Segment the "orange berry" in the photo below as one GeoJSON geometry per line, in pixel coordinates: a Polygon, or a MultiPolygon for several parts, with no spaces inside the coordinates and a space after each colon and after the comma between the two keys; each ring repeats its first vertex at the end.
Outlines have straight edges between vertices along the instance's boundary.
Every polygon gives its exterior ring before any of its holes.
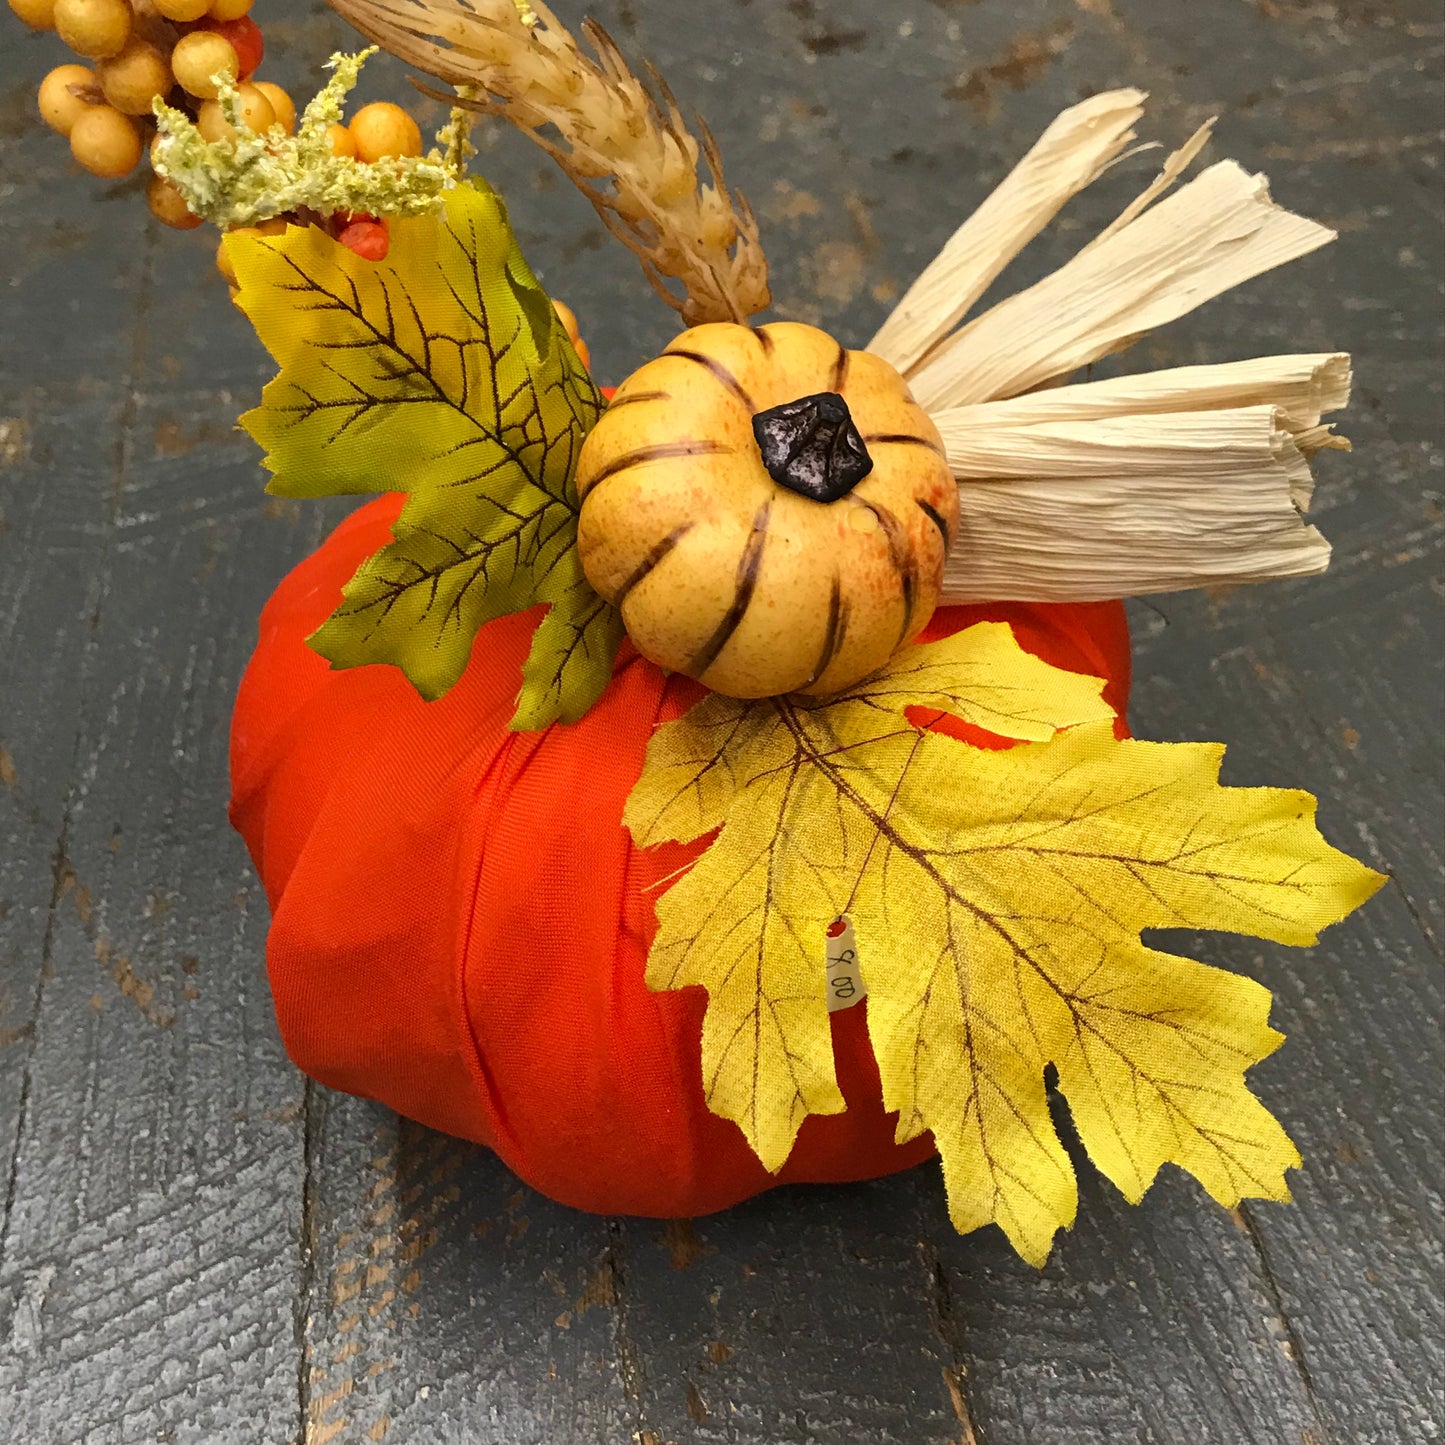
{"type": "Polygon", "coordinates": [[[211,77],[223,71],[235,78],[239,73],[239,62],[235,49],[226,39],[210,31],[198,30],[190,33],[180,39],[172,53],[171,66],[176,79],[189,94],[204,100],[214,100],[219,92],[211,77]]]}
{"type": "Polygon", "coordinates": [[[567,333],[569,339],[584,367],[590,370],[590,351],[586,342],[581,338],[577,319],[571,308],[564,302],[554,299],[552,304],[567,333]]]}
{"type": "Polygon", "coordinates": [[[152,214],[165,225],[180,230],[189,230],[201,226],[203,220],[191,212],[182,194],[171,181],[154,174],[147,185],[147,203],[152,214]]]}
{"type": "Polygon", "coordinates": [[[55,28],[54,15],[55,0],[9,0],[9,5],[12,10],[24,23],[37,30],[51,30],[55,28]]]}
{"type": "Polygon", "coordinates": [[[41,83],[38,94],[39,111],[46,124],[62,135],[68,136],[77,118],[95,102],[88,101],[73,93],[71,87],[94,89],[97,78],[91,70],[78,64],[67,64],[52,70],[41,83]]]}
{"type": "Polygon", "coordinates": [[[151,114],[153,99],[168,95],[174,83],[170,67],[163,53],[156,47],[145,41],[133,38],[119,55],[101,62],[97,69],[97,77],[107,100],[117,109],[127,114],[140,116],[151,114]]]}
{"type": "Polygon", "coordinates": [[[393,157],[414,157],[422,154],[422,139],[420,130],[414,119],[398,105],[388,102],[374,102],[363,107],[350,122],[349,129],[355,142],[357,157],[367,163],[393,157]]]}
{"type": "MultiPolygon", "coordinates": [[[[243,83],[237,90],[237,102],[240,122],[244,128],[258,135],[263,133],[276,123],[275,111],[265,93],[257,86],[243,83]]],[[[218,101],[208,100],[201,105],[196,123],[202,138],[209,142],[237,139],[237,133],[226,119],[218,101]]]]}
{"type": "Polygon", "coordinates": [[[389,250],[389,231],[384,221],[368,218],[353,221],[342,229],[337,238],[341,244],[363,259],[375,262],[385,259],[389,250]]]}
{"type": "Polygon", "coordinates": [[[210,0],[152,0],[156,10],[167,19],[179,22],[192,22],[200,19],[206,15],[210,4],[210,0]]]}
{"type": "Polygon", "coordinates": [[[554,299],[552,304],[567,333],[569,338],[575,345],[580,338],[580,332],[575,314],[567,304],[559,300],[554,299]]]}
{"type": "Polygon", "coordinates": [[[255,82],[255,88],[261,92],[271,104],[277,121],[288,135],[294,133],[297,116],[295,105],[288,93],[274,82],[255,82]]]}
{"type": "Polygon", "coordinates": [[[333,156],[340,158],[356,158],[357,154],[356,143],[349,129],[345,126],[338,124],[331,124],[327,130],[327,138],[333,156]]]}
{"type": "Polygon", "coordinates": [[[54,9],[55,28],[62,41],[78,54],[88,58],[101,59],[116,55],[124,48],[131,34],[133,12],[126,0],[55,0],[54,9]]]}
{"type": "Polygon", "coordinates": [[[139,127],[134,121],[108,105],[89,106],[76,118],[70,133],[71,150],[76,160],[86,169],[97,176],[115,178],[128,174],[139,162],[143,149],[139,127]]]}
{"type": "Polygon", "coordinates": [[[212,19],[225,22],[239,19],[248,14],[255,0],[211,0],[207,14],[212,19]]]}
{"type": "Polygon", "coordinates": [[[258,26],[250,18],[244,17],[235,21],[223,22],[210,20],[196,29],[212,32],[224,38],[236,52],[239,64],[239,79],[248,80],[259,67],[264,57],[264,39],[258,26]]]}
{"type": "MultiPolygon", "coordinates": [[[[283,235],[287,228],[287,223],[283,217],[274,217],[258,223],[253,226],[233,228],[227,235],[240,235],[262,237],[283,235]]],[[[217,268],[233,288],[238,284],[235,270],[228,256],[224,238],[217,251],[217,268]]]]}

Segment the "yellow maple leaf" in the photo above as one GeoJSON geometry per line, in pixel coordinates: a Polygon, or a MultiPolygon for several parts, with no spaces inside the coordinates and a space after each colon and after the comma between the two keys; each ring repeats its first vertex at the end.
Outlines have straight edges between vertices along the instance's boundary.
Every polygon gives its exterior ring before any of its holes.
{"type": "Polygon", "coordinates": [[[931,1129],[943,1162],[953,1221],[962,1232],[996,1221],[1026,1260],[1042,1264],[1055,1231],[1072,1223],[1078,1197],[1072,1168],[1049,1117],[1044,1075],[1052,1063],[1083,1143],[1100,1170],[1136,1203],[1166,1161],[1190,1170],[1223,1205],[1248,1197],[1288,1198],[1283,1173],[1300,1159],[1281,1127],[1246,1088],[1243,1073],[1282,1042],[1268,1024],[1269,992],[1252,981],[1144,947],[1140,930],[1167,927],[1232,930],[1301,945],[1363,901],[1384,880],[1326,844],[1313,825],[1314,800],[1304,792],[1220,787],[1221,746],[1117,741],[1096,681],[1052,668],[1022,652],[1002,624],[985,624],[903,654],[890,667],[838,698],[738,702],[712,696],[656,736],[624,819],[640,843],[693,839],[721,826],[718,840],[661,899],[647,979],[652,988],[707,987],[702,1066],[709,1107],[738,1123],[767,1168],[781,1168],[804,1116],[844,1109],[833,1073],[822,944],[826,924],[844,914],[853,921],[886,1108],[897,1112],[900,1143],[931,1129]],[[941,709],[1026,745],[994,753],[910,725],[903,712],[913,707],[941,709]]]}
{"type": "Polygon", "coordinates": [[[624,821],[640,844],[694,839],[728,821],[722,839],[658,903],[660,931],[648,961],[647,983],[658,990],[702,983],[711,993],[703,1031],[703,1066],[709,1107],[739,1124],[768,1169],[781,1168],[805,1114],[841,1112],[845,1106],[834,1075],[820,950],[824,927],[844,910],[848,810],[829,773],[808,761],[814,751],[848,773],[851,750],[923,737],[903,716],[906,708],[944,710],[1006,738],[1038,741],[1073,723],[1113,717],[1100,695],[1101,681],[1055,670],[1020,650],[1004,624],[982,624],[947,639],[907,650],[889,669],[826,701],[801,698],[746,702],[713,694],[651,740],[644,773],[629,799],[624,821]]]}

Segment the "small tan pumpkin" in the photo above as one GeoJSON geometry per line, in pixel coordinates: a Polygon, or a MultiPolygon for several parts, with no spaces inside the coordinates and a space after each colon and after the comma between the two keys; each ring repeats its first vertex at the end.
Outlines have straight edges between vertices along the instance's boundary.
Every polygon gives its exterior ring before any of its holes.
{"type": "Polygon", "coordinates": [[[582,505],[579,545],[583,568],[596,591],[619,608],[634,643],[652,661],[733,697],[836,693],[879,667],[926,624],[937,604],[945,555],[958,529],[959,501],[938,432],[891,365],[871,353],[847,350],[820,329],[790,322],[757,327],[718,322],[689,329],[625,381],[583,447],[576,478],[582,505]]]}

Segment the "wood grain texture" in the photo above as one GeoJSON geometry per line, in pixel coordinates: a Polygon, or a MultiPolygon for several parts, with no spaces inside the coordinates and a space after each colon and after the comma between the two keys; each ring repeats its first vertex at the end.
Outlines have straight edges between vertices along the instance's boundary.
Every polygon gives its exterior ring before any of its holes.
{"type": "MultiPolygon", "coordinates": [[[[69,809],[80,700],[79,679],[97,603],[95,575],[113,513],[117,442],[127,409],[126,384],[136,306],[123,287],[140,275],[138,258],[115,265],[123,284],[96,298],[97,323],[108,329],[110,356],[92,357],[83,333],[48,322],[49,343],[37,349],[47,296],[63,290],[66,271],[100,230],[92,201],[62,183],[65,156],[42,156],[27,137],[32,124],[11,100],[0,114],[0,186],[7,194],[0,230],[14,260],[0,295],[0,336],[5,337],[5,360],[0,366],[0,866],[0,1138],[8,1200],[16,1139],[26,1102],[36,1014],[50,943],[52,906],[62,881],[57,859],[69,809]],[[117,358],[124,358],[119,385],[112,371],[117,358]]],[[[142,243],[146,225],[136,218],[123,235],[126,248],[142,243]]],[[[18,96],[24,80],[7,77],[3,94],[18,96]]]]}
{"type": "Polygon", "coordinates": [[[564,1209],[528,1191],[488,1152],[424,1129],[370,1103],[317,1092],[310,1123],[312,1265],[306,1278],[303,1384],[307,1441],[314,1445],[334,1439],[468,1440],[502,1438],[520,1445],[547,1445],[556,1440],[626,1440],[633,1417],[632,1385],[636,1367],[620,1318],[621,1298],[608,1222],[564,1209]]]}
{"type": "MultiPolygon", "coordinates": [[[[961,218],[1058,110],[1091,90],[1132,83],[1151,91],[1148,137],[1171,142],[1221,112],[1213,150],[1270,173],[1279,200],[1340,230],[1338,244],[1218,302],[1103,365],[1121,370],[1336,346],[1356,353],[1355,456],[1322,458],[1316,517],[1337,548],[1326,578],[1137,603],[1134,727],[1144,737],[1228,740],[1225,780],[1318,791],[1325,835],[1392,874],[1393,885],[1309,952],[1207,935],[1167,943],[1269,985],[1287,1044],[1251,1076],[1305,1153],[1292,1204],[1223,1213],[1173,1170],[1132,1210],[1080,1158],[1081,1219],[1039,1274],[1009,1254],[996,1232],[954,1236],[934,1167],[863,1186],[782,1190],[710,1220],[672,1223],[579,1216],[523,1189],[493,1157],[301,1080],[283,1057],[262,975],[265,904],[225,818],[225,727],[262,600],[346,507],[267,503],[254,451],[229,428],[269,369],[211,271],[211,244],[151,227],[136,188],[83,178],[30,114],[34,85],[60,52],[0,19],[0,530],[0,1146],[6,1181],[0,1237],[0,1437],[29,1442],[505,1442],[509,1445],[762,1445],[870,1441],[949,1445],[1235,1442],[1389,1445],[1443,1434],[1440,1078],[1442,591],[1440,17],[1425,0],[1280,0],[1170,7],[1139,0],[980,0],[976,3],[722,0],[706,16],[660,0],[615,0],[590,7],[631,54],[649,54],[718,134],[731,177],[757,205],[773,270],[777,312],[864,338],[961,218]]],[[[674,327],[584,201],[514,135],[483,125],[481,168],[507,194],[525,253],[579,316],[603,379],[616,380],[668,342],[674,327]]],[[[994,288],[997,296],[1061,262],[1154,174],[1144,154],[1075,202],[994,288]]],[[[257,0],[274,76],[304,95],[346,32],[322,9],[257,0]]],[[[364,98],[406,98],[400,69],[376,63],[364,98]]]]}
{"type": "MultiPolygon", "coordinates": [[[[195,367],[205,333],[157,330],[156,237],[133,236],[137,272],[130,289],[134,317],[109,379],[116,403],[104,420],[71,413],[75,447],[88,447],[95,463],[76,458],[73,476],[95,495],[97,515],[82,554],[49,567],[84,590],[83,646],[67,660],[66,687],[32,695],[31,716],[68,743],[60,829],[34,851],[53,864],[44,937],[37,954],[36,1012],[22,1072],[0,1278],[0,1412],[11,1438],[58,1441],[171,1437],[239,1441],[284,1437],[296,1417],[293,1311],[302,1161],[297,1113],[303,1084],[284,1066],[258,965],[265,920],[251,905],[255,885],[218,808],[230,699],[254,629],[225,599],[261,602],[254,557],[234,546],[241,515],[261,522],[251,461],[230,441],[193,469],[185,438],[211,431],[220,396],[165,380],[166,358],[195,367]]],[[[64,485],[50,502],[63,517],[64,485]]]]}
{"type": "Polygon", "coordinates": [[[622,1221],[618,1244],[629,1332],[644,1365],[639,1390],[640,1419],[658,1440],[692,1440],[702,1445],[741,1440],[820,1445],[866,1440],[899,1445],[953,1445],[962,1429],[955,1362],[937,1316],[936,1288],[911,1187],[903,1178],[851,1186],[780,1189],[719,1216],[693,1221],[622,1221]]]}

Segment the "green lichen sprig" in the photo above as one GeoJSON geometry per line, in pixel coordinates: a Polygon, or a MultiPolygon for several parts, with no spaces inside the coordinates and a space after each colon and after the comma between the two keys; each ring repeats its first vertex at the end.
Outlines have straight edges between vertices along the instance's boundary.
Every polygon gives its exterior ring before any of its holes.
{"type": "Polygon", "coordinates": [[[236,85],[230,76],[216,75],[221,110],[235,133],[235,138],[206,142],[190,117],[157,99],[154,105],[160,136],[154,163],[158,172],[176,184],[193,213],[223,229],[253,225],[272,218],[308,211],[324,215],[346,212],[393,217],[440,213],[444,193],[457,185],[465,165],[464,147],[443,140],[444,148],[421,157],[391,158],[371,164],[332,154],[326,131],[341,122],[345,103],[366,60],[376,52],[376,46],[353,55],[334,54],[328,64],[335,74],[307,106],[295,136],[287,136],[278,123],[260,135],[241,127],[236,85]]]}
{"type": "MultiPolygon", "coordinates": [[[[448,122],[437,134],[438,145],[443,149],[447,163],[459,175],[465,172],[469,159],[478,154],[477,147],[471,142],[471,131],[476,113],[459,104],[451,109],[448,122]]],[[[456,87],[459,99],[464,100],[476,99],[477,93],[475,87],[460,85],[456,87]]]]}

